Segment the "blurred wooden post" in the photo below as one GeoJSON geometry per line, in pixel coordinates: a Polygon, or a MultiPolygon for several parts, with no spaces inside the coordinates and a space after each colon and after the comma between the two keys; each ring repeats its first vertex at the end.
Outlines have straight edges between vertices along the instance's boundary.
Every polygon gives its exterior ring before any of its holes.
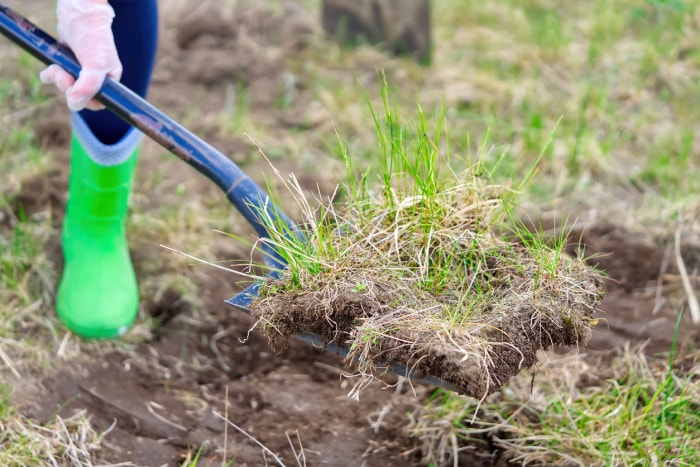
{"type": "Polygon", "coordinates": [[[410,55],[423,64],[429,64],[431,57],[431,39],[430,0],[322,0],[322,22],[325,32],[346,44],[354,45],[359,43],[382,44],[397,55],[410,55]]]}

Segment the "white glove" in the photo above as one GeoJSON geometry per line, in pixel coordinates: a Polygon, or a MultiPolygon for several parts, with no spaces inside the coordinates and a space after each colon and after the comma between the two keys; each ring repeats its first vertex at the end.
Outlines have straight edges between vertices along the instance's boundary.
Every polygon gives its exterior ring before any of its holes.
{"type": "Polygon", "coordinates": [[[51,65],[40,73],[42,83],[56,85],[58,89],[65,93],[69,109],[76,111],[86,108],[96,111],[105,107],[93,99],[100,89],[107,75],[116,80],[121,78],[122,66],[117,53],[111,28],[112,22],[115,14],[113,8],[104,0],[58,0],[57,7],[58,32],[60,40],[72,50],[82,67],[80,74],[77,80],[57,65],[51,65]]]}

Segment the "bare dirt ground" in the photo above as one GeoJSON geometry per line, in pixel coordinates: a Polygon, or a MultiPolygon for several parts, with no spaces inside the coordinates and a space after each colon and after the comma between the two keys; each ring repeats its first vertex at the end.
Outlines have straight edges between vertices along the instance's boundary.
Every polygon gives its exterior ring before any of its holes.
{"type": "MultiPolygon", "coordinates": [[[[143,312],[162,317],[166,321],[151,340],[133,348],[127,353],[116,351],[97,356],[87,356],[60,366],[59,370],[37,378],[36,385],[25,393],[24,412],[42,422],[57,414],[68,415],[78,409],[86,409],[97,430],[105,430],[117,423],[104,439],[100,455],[103,462],[130,461],[139,466],[176,465],[191,451],[203,446],[203,458],[214,462],[222,459],[219,450],[224,444],[225,424],[214,412],[227,417],[278,455],[288,465],[295,465],[293,446],[303,450],[308,465],[420,465],[421,456],[406,433],[404,414],[416,409],[429,393],[429,389],[417,388],[417,398],[401,398],[402,404],[412,400],[415,405],[397,406],[394,389],[377,383],[363,392],[359,402],[346,397],[351,382],[341,376],[342,361],[334,355],[294,341],[288,349],[276,355],[270,352],[266,339],[254,331],[250,333],[251,319],[223,303],[233,279],[229,273],[212,269],[201,277],[201,306],[207,315],[207,322],[189,320],[191,306],[171,290],[156,300],[146,298],[143,312]]],[[[610,350],[629,342],[647,342],[648,353],[667,351],[671,346],[676,319],[675,308],[657,305],[656,287],[664,268],[664,248],[651,240],[616,228],[612,224],[600,223],[581,230],[588,254],[597,254],[600,266],[610,274],[608,292],[599,312],[601,322],[588,347],[593,350],[610,350]]],[[[32,206],[54,206],[53,212],[60,214],[60,193],[65,193],[67,179],[60,170],[34,184],[27,183],[22,199],[30,216],[32,206]]],[[[238,465],[262,465],[266,456],[259,446],[230,427],[226,437],[238,465]]],[[[680,337],[682,344],[700,344],[697,328],[683,326],[680,337]]],[[[137,269],[160,254],[134,251],[137,269]]],[[[484,463],[484,453],[491,464],[498,461],[498,452],[482,453],[477,457],[484,463]]],[[[405,384],[402,393],[412,390],[405,384]]]]}
{"type": "MultiPolygon", "coordinates": [[[[362,393],[360,401],[348,399],[347,393],[352,384],[341,376],[341,361],[334,356],[296,341],[278,356],[271,353],[265,339],[255,331],[249,333],[252,321],[222,302],[237,290],[233,275],[213,268],[198,268],[199,301],[193,304],[172,288],[154,296],[144,296],[142,316],[158,316],[163,322],[151,339],[123,350],[114,350],[55,365],[52,371],[38,373],[16,392],[24,413],[42,422],[57,414],[66,415],[85,408],[97,430],[107,430],[98,459],[105,463],[131,462],[143,466],[176,465],[201,446],[203,465],[221,461],[224,444],[233,455],[234,465],[253,466],[275,463],[271,455],[216,415],[225,416],[290,465],[296,465],[295,453],[303,452],[307,465],[420,466],[421,453],[405,431],[405,414],[417,408],[430,390],[416,387],[415,405],[398,406],[392,398],[396,391],[412,391],[408,384],[391,387],[375,384],[362,393]],[[191,319],[195,305],[207,319],[191,319]]],[[[192,122],[192,129],[234,159],[245,162],[254,150],[245,138],[218,134],[207,125],[207,109],[219,110],[226,99],[226,83],[238,81],[249,83],[246,89],[251,120],[263,122],[282,132],[309,120],[290,122],[290,115],[304,115],[304,100],[297,100],[298,112],[279,112],[272,103],[285,77],[281,57],[300,52],[315,30],[307,17],[287,12],[288,22],[252,8],[242,20],[248,27],[246,34],[224,18],[193,14],[183,21],[167,18],[150,101],[176,117],[187,114],[195,104],[203,120],[192,122]],[[267,44],[256,43],[255,28],[279,31],[267,44]]],[[[581,239],[593,261],[609,274],[608,292],[599,312],[601,322],[589,345],[594,350],[612,349],[629,342],[647,342],[648,353],[670,349],[678,309],[659,301],[658,286],[675,272],[665,245],[650,234],[630,232],[599,218],[574,231],[572,239],[581,239]]],[[[58,227],[66,198],[68,121],[47,110],[35,128],[42,143],[57,154],[51,170],[25,183],[13,206],[22,206],[27,216],[47,209],[58,227]]],[[[166,190],[186,181],[189,196],[218,200],[215,188],[177,159],[164,164],[153,147],[146,147],[141,162],[141,175],[135,192],[144,189],[149,171],[162,170],[166,181],[161,198],[152,195],[146,207],[172,202],[166,190]]],[[[146,238],[132,239],[132,251],[138,275],[144,280],[163,272],[152,267],[165,252],[146,238]]],[[[681,326],[681,345],[700,345],[699,329],[681,326]]],[[[334,186],[319,173],[299,173],[307,185],[334,186]]],[[[478,460],[486,465],[499,465],[499,453],[481,450],[478,460]]],[[[700,250],[686,247],[688,267],[699,265],[700,250]]],[[[58,229],[49,249],[53,260],[60,265],[58,229]]],[[[269,170],[263,161],[243,165],[250,174],[269,170]]],[[[227,253],[236,252],[245,259],[245,250],[232,246],[227,253]]]]}

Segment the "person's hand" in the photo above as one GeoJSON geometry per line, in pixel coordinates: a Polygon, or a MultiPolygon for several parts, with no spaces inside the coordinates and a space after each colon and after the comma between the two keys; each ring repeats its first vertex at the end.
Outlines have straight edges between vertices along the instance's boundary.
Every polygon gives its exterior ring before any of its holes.
{"type": "Polygon", "coordinates": [[[117,53],[111,28],[115,10],[104,0],[58,0],[57,7],[58,33],[61,41],[73,51],[82,68],[77,80],[57,65],[51,65],[40,73],[40,78],[43,83],[56,85],[58,89],[65,93],[68,107],[75,112],[84,109],[98,110],[104,107],[93,99],[100,89],[107,75],[116,80],[121,78],[122,66],[117,53]]]}

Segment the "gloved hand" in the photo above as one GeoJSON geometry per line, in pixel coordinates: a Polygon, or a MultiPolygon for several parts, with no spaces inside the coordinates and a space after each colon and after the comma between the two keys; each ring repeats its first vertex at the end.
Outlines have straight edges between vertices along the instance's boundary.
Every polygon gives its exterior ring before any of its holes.
{"type": "Polygon", "coordinates": [[[105,108],[93,99],[101,87],[107,75],[118,81],[122,73],[122,66],[117,53],[111,28],[114,11],[106,0],[58,0],[57,7],[58,33],[61,41],[71,49],[81,65],[82,69],[77,80],[57,65],[51,65],[40,73],[40,80],[46,84],[54,83],[66,96],[68,107],[75,112],[86,108],[93,110],[105,108]]]}

